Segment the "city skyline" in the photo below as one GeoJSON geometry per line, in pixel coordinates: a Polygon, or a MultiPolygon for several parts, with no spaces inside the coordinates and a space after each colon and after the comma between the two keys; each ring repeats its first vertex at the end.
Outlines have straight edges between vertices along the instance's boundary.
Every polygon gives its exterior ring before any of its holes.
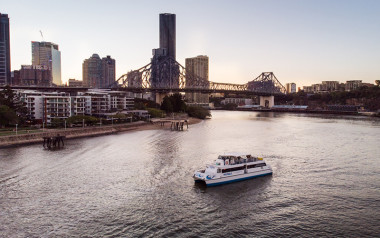
{"type": "Polygon", "coordinates": [[[75,2],[76,8],[66,3],[39,4],[24,1],[2,3],[1,13],[8,14],[10,21],[10,29],[12,70],[20,69],[21,65],[31,64],[30,41],[46,41],[58,44],[62,53],[62,80],[64,84],[69,78],[82,79],[82,61],[94,53],[101,55],[112,55],[117,62],[116,78],[129,71],[138,69],[151,61],[151,49],[158,48],[159,32],[158,34],[159,13],[172,13],[177,15],[177,61],[184,65],[186,58],[202,55],[208,55],[210,59],[210,81],[236,83],[242,84],[252,80],[262,72],[270,71],[274,73],[283,85],[294,81],[300,87],[330,80],[344,82],[350,80],[362,80],[367,83],[373,83],[380,75],[379,63],[380,47],[377,42],[380,37],[379,16],[380,3],[375,1],[318,1],[313,2],[295,1],[261,1],[247,2],[209,1],[201,4],[197,1],[178,3],[173,1],[131,3],[116,1],[108,3],[96,2],[75,2]]]}

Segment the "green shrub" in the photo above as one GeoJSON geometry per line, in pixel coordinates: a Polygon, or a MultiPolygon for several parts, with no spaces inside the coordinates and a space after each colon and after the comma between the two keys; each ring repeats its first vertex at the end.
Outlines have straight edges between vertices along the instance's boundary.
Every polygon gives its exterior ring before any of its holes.
{"type": "Polygon", "coordinates": [[[202,107],[189,106],[188,108],[187,106],[187,112],[190,117],[193,117],[201,119],[205,119],[207,117],[211,117],[211,114],[209,110],[202,107]]]}
{"type": "Polygon", "coordinates": [[[72,124],[84,123],[83,122],[84,119],[85,124],[94,124],[98,122],[98,119],[96,117],[83,115],[77,115],[75,116],[70,117],[67,119],[67,123],[72,124]]]}
{"type": "Polygon", "coordinates": [[[223,107],[223,109],[228,110],[235,110],[236,109],[238,105],[233,103],[227,103],[229,104],[225,104],[223,107]]]}
{"type": "Polygon", "coordinates": [[[163,117],[165,116],[165,112],[162,110],[154,108],[147,108],[147,110],[151,116],[151,118],[158,118],[163,117]]]}

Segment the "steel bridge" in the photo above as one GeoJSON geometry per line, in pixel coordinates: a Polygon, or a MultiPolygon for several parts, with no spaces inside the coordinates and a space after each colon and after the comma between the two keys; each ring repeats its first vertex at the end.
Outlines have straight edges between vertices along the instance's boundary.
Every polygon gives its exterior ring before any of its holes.
{"type": "Polygon", "coordinates": [[[187,72],[185,68],[172,57],[166,57],[163,59],[158,60],[153,58],[152,62],[136,70],[124,74],[113,84],[109,86],[110,88],[135,92],[153,92],[158,93],[181,92],[217,93],[232,93],[250,95],[266,96],[281,95],[286,93],[285,87],[283,86],[272,72],[264,72],[254,79],[245,84],[218,83],[209,81],[187,72]]]}

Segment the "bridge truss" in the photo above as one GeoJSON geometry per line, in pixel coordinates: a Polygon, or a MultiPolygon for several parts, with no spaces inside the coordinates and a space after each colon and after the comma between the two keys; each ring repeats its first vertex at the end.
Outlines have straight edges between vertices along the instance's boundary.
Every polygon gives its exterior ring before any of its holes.
{"type": "Polygon", "coordinates": [[[163,59],[153,59],[152,62],[136,70],[127,73],[123,75],[112,85],[109,86],[112,88],[123,88],[128,91],[141,92],[195,92],[210,93],[214,92],[227,93],[245,93],[259,95],[273,95],[286,93],[286,89],[278,80],[272,72],[265,72],[246,84],[242,84],[220,83],[208,81],[189,72],[186,72],[186,68],[179,63],[174,59],[170,57],[166,57],[163,59]]]}

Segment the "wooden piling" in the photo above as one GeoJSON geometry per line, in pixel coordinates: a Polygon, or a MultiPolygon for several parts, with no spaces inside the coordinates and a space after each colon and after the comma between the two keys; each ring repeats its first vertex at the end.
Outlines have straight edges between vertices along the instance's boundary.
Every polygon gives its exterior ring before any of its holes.
{"type": "Polygon", "coordinates": [[[57,136],[49,137],[43,137],[44,141],[43,142],[43,147],[46,148],[50,149],[53,148],[60,148],[62,142],[62,148],[64,145],[64,140],[65,136],[61,136],[58,134],[57,136]]]}

